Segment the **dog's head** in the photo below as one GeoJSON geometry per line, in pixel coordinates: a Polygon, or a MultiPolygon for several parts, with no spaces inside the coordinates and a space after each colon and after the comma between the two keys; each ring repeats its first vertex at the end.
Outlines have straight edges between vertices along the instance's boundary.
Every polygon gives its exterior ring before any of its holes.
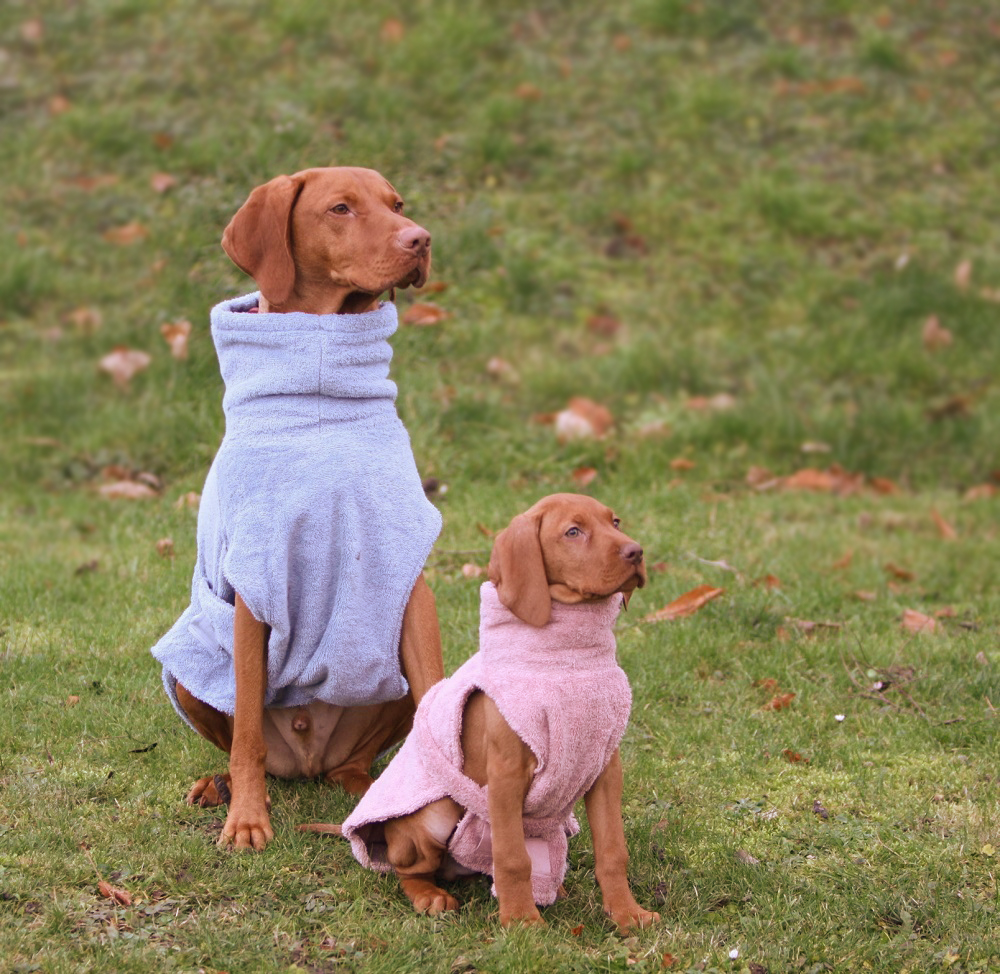
{"type": "Polygon", "coordinates": [[[311,168],[289,176],[278,176],[253,191],[226,228],[221,242],[225,251],[238,267],[254,278],[271,311],[323,313],[369,310],[379,295],[394,288],[422,287],[430,274],[431,234],[403,215],[403,200],[390,183],[375,170],[352,167],[311,168]]]}
{"type": "Polygon", "coordinates": [[[618,592],[623,593],[627,602],[634,589],[643,587],[647,580],[642,547],[620,530],[619,520],[611,509],[590,497],[573,494],[553,494],[542,499],[527,511],[515,517],[509,526],[496,536],[488,570],[490,580],[495,584],[500,601],[522,620],[536,626],[544,626],[551,617],[551,600],[566,604],[604,599],[618,592]]]}

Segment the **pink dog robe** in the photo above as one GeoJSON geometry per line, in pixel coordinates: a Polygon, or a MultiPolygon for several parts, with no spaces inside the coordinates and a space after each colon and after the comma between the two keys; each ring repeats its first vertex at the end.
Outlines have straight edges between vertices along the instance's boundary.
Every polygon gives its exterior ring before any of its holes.
{"type": "Polygon", "coordinates": [[[553,603],[551,621],[540,629],[522,621],[501,603],[492,582],[481,587],[480,650],[451,677],[435,685],[422,700],[409,738],[342,826],[357,860],[371,869],[390,871],[384,837],[384,822],[413,812],[447,795],[467,809],[448,843],[448,854],[461,868],[493,875],[487,791],[462,773],[461,727],[465,706],[472,693],[481,689],[495,702],[505,719],[535,755],[538,764],[524,804],[524,829],[532,864],[532,891],[539,906],[553,903],[567,868],[567,837],[580,831],[572,810],[608,764],[626,729],[632,697],[625,672],[616,663],[613,627],[623,601],[619,594],[599,602],[568,605],[553,603]]]}

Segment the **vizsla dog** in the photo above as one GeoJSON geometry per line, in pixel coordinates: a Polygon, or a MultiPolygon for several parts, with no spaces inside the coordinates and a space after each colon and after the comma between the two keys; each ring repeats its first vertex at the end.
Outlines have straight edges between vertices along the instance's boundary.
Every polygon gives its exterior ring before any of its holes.
{"type": "Polygon", "coordinates": [[[200,778],[188,793],[187,802],[207,806],[230,802],[219,844],[261,850],[272,838],[265,772],[282,778],[319,777],[359,795],[369,787],[371,760],[407,735],[418,700],[444,675],[435,601],[421,571],[440,526],[440,515],[424,497],[407,436],[395,412],[395,386],[387,377],[396,310],[379,295],[426,282],[431,262],[431,235],[403,214],[403,200],[387,180],[372,169],[340,167],[312,169],[276,178],[254,190],[224,231],[222,245],[229,257],[258,283],[259,293],[218,305],[211,318],[225,384],[226,435],[202,493],[192,605],[152,651],[163,664],[165,687],[184,720],[229,756],[230,775],[200,778]]]}
{"type": "Polygon", "coordinates": [[[394,869],[416,911],[434,914],[458,908],[458,902],[436,882],[473,871],[492,874],[502,925],[544,923],[535,904],[548,905],[562,893],[567,837],[579,830],[571,810],[583,796],[593,838],[596,874],[607,913],[622,931],[654,922],[659,916],[636,904],[625,873],[628,859],[621,810],[623,772],[618,746],[627,722],[631,699],[627,678],[616,662],[613,623],[622,605],[646,579],[641,546],[621,532],[615,513],[591,497],[556,493],[541,500],[497,535],[481,597],[480,650],[453,675],[432,689],[419,706],[412,734],[343,826],[301,826],[305,830],[339,833],[349,838],[358,861],[378,870],[394,869]]]}

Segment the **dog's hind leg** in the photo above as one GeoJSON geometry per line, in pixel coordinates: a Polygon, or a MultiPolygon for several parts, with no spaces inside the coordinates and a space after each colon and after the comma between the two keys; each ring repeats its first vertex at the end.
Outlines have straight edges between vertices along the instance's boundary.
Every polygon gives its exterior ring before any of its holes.
{"type": "Polygon", "coordinates": [[[443,798],[428,805],[411,815],[385,822],[385,836],[388,849],[388,859],[399,879],[403,890],[417,912],[433,915],[460,908],[458,900],[436,885],[435,880],[445,854],[450,837],[464,810],[450,798],[443,798]]]}

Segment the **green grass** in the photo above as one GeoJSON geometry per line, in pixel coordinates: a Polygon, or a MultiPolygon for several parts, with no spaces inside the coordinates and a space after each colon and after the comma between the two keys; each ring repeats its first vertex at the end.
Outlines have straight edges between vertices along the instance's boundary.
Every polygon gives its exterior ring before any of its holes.
{"type": "Polygon", "coordinates": [[[999,20],[988,4],[923,0],[788,2],[456,3],[172,2],[41,2],[0,7],[0,695],[0,966],[13,971],[659,971],[794,972],[999,971],[997,867],[1000,831],[996,550],[1000,498],[966,493],[1000,478],[999,20]],[[196,513],[175,503],[199,487],[222,434],[221,386],[206,321],[212,303],[251,287],[218,247],[222,228],[253,186],[278,173],[331,162],[375,166],[391,178],[433,238],[445,323],[398,333],[393,369],[421,473],[440,480],[445,529],[430,562],[449,672],[474,649],[478,582],[462,576],[463,563],[485,564],[492,530],[588,465],[598,471],[590,491],[615,507],[658,569],[621,624],[618,647],[636,698],[625,745],[627,826],[636,896],[661,912],[661,924],[624,941],[602,920],[587,832],[572,844],[567,900],[546,911],[546,930],[502,932],[484,882],[461,888],[462,912],[441,920],[413,916],[393,880],[362,871],[342,844],[295,833],[296,822],[343,819],[351,801],[316,784],[273,784],[275,842],[259,857],[218,851],[222,814],[183,806],[187,784],[223,761],[172,714],[148,650],[187,602],[196,513]],[[782,476],[832,464],[900,489],[843,496],[751,488],[751,466],[782,476]],[[560,444],[536,415],[560,410],[576,394],[606,403],[617,423],[607,440],[560,444]],[[97,492],[110,465],[160,478],[161,498],[110,502],[97,492]],[[703,582],[727,591],[691,619],[649,625],[641,617],[703,582]],[[150,352],[153,364],[120,391],[96,365],[117,344],[150,352]],[[194,324],[188,361],[171,360],[159,325],[185,317],[194,324]],[[948,608],[939,633],[914,635],[899,625],[904,611],[948,608]],[[954,336],[950,347],[926,350],[921,332],[931,314],[954,336]],[[105,232],[135,222],[148,234],[128,247],[107,241],[105,232]],[[736,402],[728,411],[691,409],[690,399],[725,394],[736,402]],[[131,907],[100,897],[99,877],[131,893],[131,907]],[[587,325],[601,313],[622,323],[610,337],[587,325]],[[498,355],[517,375],[491,378],[486,363],[498,355]],[[763,710],[776,691],[796,694],[786,709],[763,710]],[[159,171],[177,179],[164,194],[149,185],[159,171]],[[386,19],[399,18],[401,37],[383,37],[386,19]],[[155,543],[169,536],[175,557],[160,557],[155,543]],[[795,620],[833,624],[806,633],[795,620]],[[958,533],[944,540],[935,513],[958,533]]]}

